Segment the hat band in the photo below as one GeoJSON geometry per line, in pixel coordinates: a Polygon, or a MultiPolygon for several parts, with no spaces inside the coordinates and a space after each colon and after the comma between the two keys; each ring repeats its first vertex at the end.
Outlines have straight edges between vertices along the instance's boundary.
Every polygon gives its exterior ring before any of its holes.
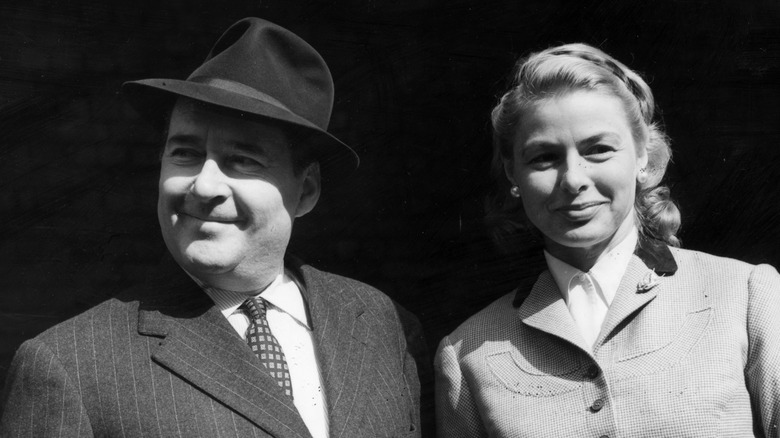
{"type": "Polygon", "coordinates": [[[247,85],[232,81],[218,78],[206,77],[195,77],[187,79],[190,81],[204,84],[230,92],[247,96],[275,106],[285,110],[285,111],[292,112],[283,104],[274,98],[247,85]]]}

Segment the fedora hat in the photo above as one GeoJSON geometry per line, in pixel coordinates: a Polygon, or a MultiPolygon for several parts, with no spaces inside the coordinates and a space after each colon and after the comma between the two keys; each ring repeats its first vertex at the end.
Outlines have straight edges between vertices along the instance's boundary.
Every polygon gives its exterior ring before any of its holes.
{"type": "Polygon", "coordinates": [[[215,44],[203,63],[186,80],[168,79],[148,79],[125,82],[121,88],[125,97],[138,112],[156,124],[164,123],[177,98],[183,96],[213,105],[280,122],[289,128],[299,129],[308,133],[311,150],[322,166],[323,176],[331,180],[340,179],[355,170],[360,162],[357,154],[348,146],[327,132],[334,99],[334,86],[330,72],[321,56],[306,42],[288,30],[262,19],[251,17],[240,20],[227,29],[215,44]]]}

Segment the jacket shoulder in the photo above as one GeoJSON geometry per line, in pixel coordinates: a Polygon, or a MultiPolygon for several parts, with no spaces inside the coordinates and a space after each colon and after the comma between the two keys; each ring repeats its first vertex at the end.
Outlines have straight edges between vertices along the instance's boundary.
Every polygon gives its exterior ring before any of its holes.
{"type": "Polygon", "coordinates": [[[422,327],[417,317],[387,295],[374,287],[354,279],[323,271],[308,265],[303,264],[298,267],[298,271],[304,282],[304,286],[314,294],[325,294],[330,302],[353,303],[359,303],[364,310],[373,316],[373,321],[382,324],[389,324],[395,331],[400,326],[409,343],[415,345],[421,345],[420,349],[425,350],[424,341],[422,337],[422,327]]]}
{"type": "Polygon", "coordinates": [[[302,274],[304,281],[306,287],[311,287],[321,292],[325,292],[332,296],[336,296],[342,299],[350,301],[357,299],[364,301],[367,306],[380,308],[382,307],[393,306],[392,301],[387,295],[376,288],[363,282],[336,274],[320,270],[309,265],[302,265],[299,269],[302,274]]]}
{"type": "Polygon", "coordinates": [[[719,256],[695,250],[669,247],[678,265],[681,272],[692,272],[694,271],[710,275],[731,277],[744,275],[748,276],[757,266],[752,264],[728,257],[719,256]]]}
{"type": "Polygon", "coordinates": [[[136,314],[138,307],[138,301],[125,301],[116,297],[112,297],[78,314],[56,324],[34,337],[35,340],[49,344],[57,341],[58,334],[65,332],[72,332],[77,334],[81,331],[88,330],[92,331],[96,325],[101,325],[104,320],[115,318],[120,315],[126,316],[129,313],[136,314]]]}
{"type": "Polygon", "coordinates": [[[514,290],[499,298],[461,323],[454,331],[447,336],[448,342],[453,343],[464,341],[471,343],[480,343],[486,340],[488,336],[494,333],[497,326],[505,326],[509,324],[514,320],[520,321],[517,312],[517,308],[512,304],[518,290],[514,290]]]}
{"type": "Polygon", "coordinates": [[[780,289],[780,277],[775,268],[767,264],[756,265],[731,258],[718,256],[698,251],[672,248],[672,252],[678,264],[679,270],[674,276],[674,283],[680,290],[695,291],[707,291],[705,296],[724,311],[740,314],[744,313],[751,306],[766,299],[776,299],[777,293],[780,289]]]}

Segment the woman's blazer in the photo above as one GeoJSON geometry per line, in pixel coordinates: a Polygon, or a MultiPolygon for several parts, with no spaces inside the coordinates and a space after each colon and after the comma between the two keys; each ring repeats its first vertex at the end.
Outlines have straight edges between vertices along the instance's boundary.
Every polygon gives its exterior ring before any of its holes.
{"type": "Polygon", "coordinates": [[[584,343],[549,271],[543,272],[533,285],[523,285],[478,313],[441,341],[436,359],[437,423],[441,437],[601,437],[715,437],[756,436],[777,437],[780,418],[780,276],[770,265],[754,265],[648,241],[642,242],[631,260],[592,352],[584,343]]]}

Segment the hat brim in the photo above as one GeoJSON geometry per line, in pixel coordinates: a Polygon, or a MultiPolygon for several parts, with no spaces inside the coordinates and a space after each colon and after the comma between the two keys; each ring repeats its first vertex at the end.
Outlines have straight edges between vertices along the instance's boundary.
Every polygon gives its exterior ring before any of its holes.
{"type": "Polygon", "coordinates": [[[275,120],[291,127],[302,129],[309,135],[310,147],[320,165],[324,179],[331,181],[341,180],[356,170],[359,164],[359,158],[355,151],[334,136],[305,119],[274,103],[198,82],[169,79],[147,79],[125,82],[122,87],[122,91],[129,103],[145,118],[161,128],[166,121],[170,111],[178,97],[182,96],[239,112],[275,120]]]}

